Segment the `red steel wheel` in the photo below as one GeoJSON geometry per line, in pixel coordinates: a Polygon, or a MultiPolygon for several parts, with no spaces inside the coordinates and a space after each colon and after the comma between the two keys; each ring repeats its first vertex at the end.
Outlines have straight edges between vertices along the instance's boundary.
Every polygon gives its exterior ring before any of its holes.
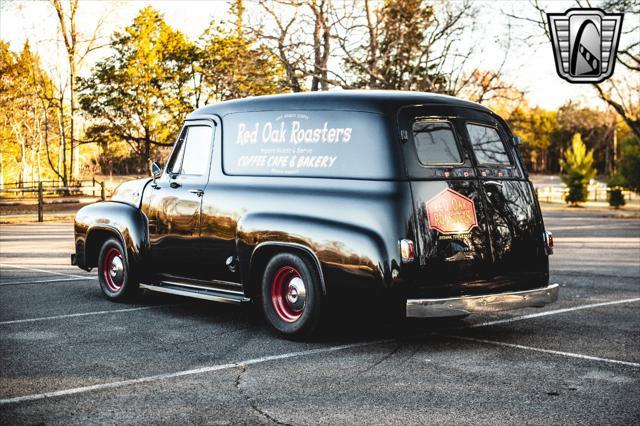
{"type": "Polygon", "coordinates": [[[305,284],[299,271],[291,266],[281,266],[273,276],[271,287],[271,298],[274,309],[279,318],[285,322],[292,323],[298,320],[304,313],[307,292],[305,284]]]}
{"type": "Polygon", "coordinates": [[[123,255],[117,247],[110,247],[104,257],[103,264],[103,272],[104,280],[109,290],[115,293],[116,292],[120,291],[124,283],[125,271],[124,269],[125,265],[123,255]]]}
{"type": "Polygon", "coordinates": [[[263,270],[262,283],[260,291],[262,308],[266,318],[273,328],[288,337],[295,338],[310,337],[317,331],[321,321],[324,301],[321,280],[313,262],[305,257],[292,253],[277,253],[270,259],[263,270]]]}
{"type": "Polygon", "coordinates": [[[100,287],[104,296],[109,299],[115,301],[125,301],[134,299],[140,292],[139,282],[129,263],[124,246],[118,238],[109,238],[103,243],[98,256],[97,262],[100,287]]]}

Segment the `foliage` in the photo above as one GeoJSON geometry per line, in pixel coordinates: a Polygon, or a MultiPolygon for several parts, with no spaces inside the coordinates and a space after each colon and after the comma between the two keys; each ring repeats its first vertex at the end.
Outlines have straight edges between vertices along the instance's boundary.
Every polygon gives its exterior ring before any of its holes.
{"type": "Polygon", "coordinates": [[[196,106],[213,102],[258,95],[276,94],[282,91],[283,71],[274,54],[265,45],[258,45],[255,39],[236,29],[231,31],[221,26],[212,23],[200,39],[200,46],[197,51],[196,67],[199,74],[199,85],[195,88],[196,94],[196,106]]]}
{"type": "Polygon", "coordinates": [[[409,0],[400,2],[387,0],[381,10],[379,40],[379,60],[378,65],[380,77],[380,88],[393,89],[409,86],[414,90],[442,92],[446,90],[445,76],[441,75],[434,69],[429,70],[429,65],[421,60],[424,43],[428,28],[433,24],[434,16],[433,6],[420,0],[409,0]]]}
{"type": "Polygon", "coordinates": [[[608,199],[609,205],[613,207],[618,208],[625,205],[625,201],[623,193],[622,188],[618,187],[610,187],[608,193],[608,199]]]}
{"type": "MultiPolygon", "coordinates": [[[[473,47],[462,42],[477,26],[473,2],[434,2],[426,0],[259,0],[250,7],[261,12],[246,15],[251,22],[245,23],[243,0],[228,0],[232,22],[212,21],[206,31],[193,41],[166,23],[162,15],[151,7],[142,8],[132,22],[112,35],[109,54],[96,63],[90,75],[74,80],[85,57],[101,45],[97,27],[104,21],[101,17],[93,33],[82,35],[74,25],[80,1],[49,0],[58,18],[59,42],[69,61],[53,81],[40,67],[40,60],[27,44],[20,52],[11,51],[6,43],[0,42],[0,174],[10,181],[57,177],[64,182],[72,179],[79,162],[83,173],[141,173],[147,159],[168,151],[186,114],[204,104],[242,97],[292,91],[327,90],[333,87],[351,88],[421,90],[451,94],[487,105],[507,120],[514,133],[523,139],[521,150],[527,167],[535,172],[558,173],[569,141],[577,132],[591,155],[593,167],[600,173],[611,175],[617,169],[620,186],[640,190],[640,148],[630,125],[637,122],[637,90],[621,91],[633,101],[624,102],[624,115],[613,104],[610,111],[587,108],[571,101],[554,111],[528,105],[521,88],[502,80],[502,65],[490,70],[471,66],[473,47]],[[77,117],[78,100],[85,117],[77,117]],[[615,140],[622,141],[616,153],[615,140]]],[[[626,46],[617,60],[633,65],[638,46],[626,46]]],[[[612,80],[599,87],[622,103],[621,93],[616,96],[612,80]]],[[[582,182],[584,177],[566,172],[566,178],[582,182]]],[[[581,199],[580,183],[571,198],[581,199]]],[[[624,0],[609,1],[617,11],[624,0]]],[[[505,59],[508,54],[508,34],[504,37],[505,59]]]]}
{"type": "Polygon", "coordinates": [[[573,206],[575,206],[582,202],[586,201],[588,194],[588,185],[590,180],[594,177],[596,172],[593,166],[593,152],[588,150],[583,142],[580,133],[573,134],[570,148],[566,151],[563,159],[561,163],[563,170],[562,180],[570,190],[564,200],[573,206]]]}
{"type": "Polygon", "coordinates": [[[80,99],[81,108],[92,118],[92,125],[87,129],[86,138],[97,143],[112,138],[127,142],[139,157],[141,166],[151,157],[152,146],[169,146],[177,133],[182,119],[192,109],[189,98],[191,93],[188,84],[192,75],[191,65],[195,48],[182,33],[169,27],[159,13],[151,7],[141,9],[131,25],[113,35],[111,45],[114,53],[96,64],[90,77],[79,80],[82,93],[80,99]]]}
{"type": "MultiPolygon", "coordinates": [[[[349,17],[354,21],[344,37],[337,37],[343,51],[345,64],[356,79],[350,87],[381,89],[426,91],[449,94],[455,94],[457,81],[460,80],[459,67],[454,66],[452,58],[469,57],[470,50],[461,51],[457,43],[462,33],[471,26],[465,20],[473,11],[468,2],[453,4],[428,2],[421,0],[387,0],[377,3],[366,0],[365,5],[367,10],[365,16],[358,14],[366,11],[356,7],[349,17]],[[356,50],[352,48],[349,38],[363,40],[356,50]],[[361,34],[356,33],[363,26],[369,30],[361,34]]],[[[478,79],[477,75],[471,77],[478,79]]]]}
{"type": "Polygon", "coordinates": [[[544,110],[540,108],[530,108],[526,106],[522,106],[515,109],[508,120],[513,130],[522,140],[523,144],[520,148],[523,154],[524,159],[529,169],[535,172],[544,171],[548,170],[549,162],[549,151],[553,143],[557,138],[557,134],[559,130],[556,112],[544,110]]]}
{"type": "MultiPolygon", "coordinates": [[[[613,76],[600,83],[591,83],[598,97],[610,107],[625,124],[635,137],[640,139],[640,91],[640,44],[637,37],[631,36],[627,38],[623,36],[617,50],[616,63],[620,64],[613,76]]],[[[624,26],[620,31],[624,34],[637,35],[640,31],[640,2],[631,0],[603,0],[599,6],[603,11],[624,13],[624,26]]],[[[509,15],[513,19],[531,25],[536,34],[542,33],[551,41],[552,37],[546,16],[549,6],[537,0],[528,2],[534,10],[534,18],[509,15]]],[[[575,0],[574,5],[581,8],[590,3],[575,0]]],[[[529,40],[536,35],[530,35],[525,39],[529,40]]]]}
{"type": "Polygon", "coordinates": [[[621,141],[621,158],[619,164],[619,168],[618,172],[621,179],[620,185],[637,192],[640,192],[640,143],[638,139],[631,135],[621,141]]]}
{"type": "MultiPolygon", "coordinates": [[[[594,109],[583,107],[576,103],[572,102],[568,102],[559,109],[557,114],[559,131],[558,136],[558,140],[568,140],[576,133],[580,133],[586,146],[594,151],[594,166],[602,173],[611,174],[614,168],[613,160],[615,156],[613,154],[613,145],[614,131],[622,132],[622,130],[617,123],[616,116],[610,111],[601,111],[594,109]]],[[[557,148],[560,150],[564,147],[560,146],[557,148]]],[[[557,152],[558,157],[561,152],[557,152]]]]}
{"type": "Polygon", "coordinates": [[[56,169],[60,160],[60,139],[57,127],[55,110],[51,101],[52,95],[52,84],[49,78],[41,68],[39,57],[32,52],[27,42],[19,54],[11,52],[7,44],[0,40],[0,182],[7,180],[20,182],[54,178],[56,169]]]}
{"type": "Polygon", "coordinates": [[[253,95],[271,94],[280,91],[281,71],[272,53],[263,46],[255,46],[255,41],[243,35],[240,31],[232,32],[212,23],[200,39],[200,45],[191,42],[180,32],[168,26],[160,13],[150,6],[139,11],[132,25],[113,35],[111,46],[114,54],[97,63],[90,77],[79,80],[82,91],[80,99],[82,108],[91,119],[92,124],[87,130],[85,139],[102,144],[105,153],[113,150],[105,145],[119,140],[129,144],[139,159],[138,164],[141,169],[153,155],[153,147],[171,146],[186,114],[206,103],[253,95]]]}
{"type": "Polygon", "coordinates": [[[528,168],[534,172],[553,173],[559,172],[563,153],[567,147],[567,143],[575,133],[580,133],[583,141],[587,148],[593,151],[594,166],[599,173],[611,175],[616,166],[614,162],[616,156],[614,152],[614,141],[616,137],[620,139],[631,132],[626,125],[617,119],[613,112],[584,107],[574,102],[569,102],[562,106],[556,111],[545,110],[541,108],[528,106],[526,102],[522,102],[509,114],[499,108],[494,108],[505,117],[516,135],[520,136],[523,141],[521,148],[524,160],[528,168]]]}

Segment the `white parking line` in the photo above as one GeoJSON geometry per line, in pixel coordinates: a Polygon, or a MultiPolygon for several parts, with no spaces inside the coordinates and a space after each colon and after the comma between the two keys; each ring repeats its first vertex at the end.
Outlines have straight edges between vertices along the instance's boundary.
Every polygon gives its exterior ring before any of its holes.
{"type": "Polygon", "coordinates": [[[37,272],[47,273],[47,274],[64,276],[78,278],[85,278],[86,276],[64,273],[54,271],[35,268],[28,267],[20,265],[6,264],[0,264],[0,267],[4,267],[13,268],[37,272]]]}
{"type": "Polygon", "coordinates": [[[5,325],[14,324],[35,322],[49,320],[53,320],[69,318],[88,316],[108,314],[117,313],[137,311],[153,309],[165,307],[172,307],[190,304],[186,301],[185,303],[173,304],[159,305],[140,307],[108,310],[79,313],[44,317],[4,321],[0,322],[0,325],[5,325]]]}
{"type": "Polygon", "coordinates": [[[606,302],[575,306],[575,307],[552,310],[520,316],[504,319],[485,322],[471,325],[463,328],[473,328],[484,327],[499,324],[509,323],[524,320],[569,312],[580,310],[627,303],[631,303],[640,301],[640,298],[633,298],[629,299],[626,299],[606,302]]]}
{"type": "Polygon", "coordinates": [[[22,396],[4,399],[0,399],[0,405],[29,401],[34,401],[54,397],[84,393],[99,390],[116,388],[135,384],[152,382],[174,378],[230,369],[273,361],[311,355],[327,353],[356,348],[391,342],[391,339],[368,342],[363,342],[323,348],[314,349],[250,359],[242,361],[216,365],[164,374],[150,376],[127,380],[93,385],[43,393],[22,396]]]}
{"type": "MultiPolygon", "coordinates": [[[[222,364],[199,368],[120,381],[73,388],[62,390],[3,399],[0,400],[0,405],[29,401],[34,401],[54,397],[84,393],[97,390],[117,388],[125,386],[217,371],[262,363],[270,361],[331,352],[392,342],[393,338],[368,342],[364,342],[288,353],[257,358],[237,362],[222,364]]],[[[566,352],[551,350],[501,342],[462,336],[438,334],[433,333],[439,336],[493,345],[526,350],[575,358],[640,368],[640,363],[616,360],[566,352]]],[[[603,306],[640,301],[640,298],[606,302],[550,311],[503,320],[494,321],[475,325],[477,327],[538,317],[603,306]]],[[[0,325],[39,321],[53,319],[141,310],[157,308],[170,305],[158,305],[160,306],[132,308],[117,310],[92,312],[66,315],[0,322],[0,325]]]]}
{"type": "Polygon", "coordinates": [[[567,352],[545,349],[503,342],[481,339],[463,336],[438,334],[439,336],[474,342],[519,349],[564,356],[569,357],[588,360],[622,365],[640,368],[640,363],[631,362],[611,359],[591,356],[567,352]]]}
{"type": "Polygon", "coordinates": [[[97,280],[98,277],[89,276],[82,278],[83,277],[73,278],[65,278],[46,280],[27,281],[13,282],[0,283],[0,287],[3,286],[22,285],[37,284],[57,282],[78,281],[93,280],[97,280]]]}

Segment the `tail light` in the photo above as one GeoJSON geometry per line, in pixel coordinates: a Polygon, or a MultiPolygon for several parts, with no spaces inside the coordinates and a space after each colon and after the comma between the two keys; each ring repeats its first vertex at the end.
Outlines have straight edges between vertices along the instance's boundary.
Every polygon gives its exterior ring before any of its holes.
{"type": "Polygon", "coordinates": [[[554,250],[554,246],[553,235],[551,232],[545,231],[544,236],[544,238],[546,246],[546,250],[548,255],[553,254],[554,250]]]}
{"type": "Polygon", "coordinates": [[[414,245],[413,241],[406,239],[401,239],[399,242],[402,263],[409,263],[414,261],[415,257],[415,252],[414,245]]]}

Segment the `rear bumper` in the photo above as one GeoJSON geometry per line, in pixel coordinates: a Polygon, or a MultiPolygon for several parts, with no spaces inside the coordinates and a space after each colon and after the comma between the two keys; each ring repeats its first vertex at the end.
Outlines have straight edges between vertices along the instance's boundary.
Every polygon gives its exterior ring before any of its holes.
{"type": "Polygon", "coordinates": [[[547,287],[538,289],[476,296],[464,296],[452,298],[426,299],[409,299],[406,303],[406,317],[449,317],[464,316],[474,313],[485,313],[529,307],[540,307],[554,302],[558,299],[559,284],[552,284],[547,287]]]}

